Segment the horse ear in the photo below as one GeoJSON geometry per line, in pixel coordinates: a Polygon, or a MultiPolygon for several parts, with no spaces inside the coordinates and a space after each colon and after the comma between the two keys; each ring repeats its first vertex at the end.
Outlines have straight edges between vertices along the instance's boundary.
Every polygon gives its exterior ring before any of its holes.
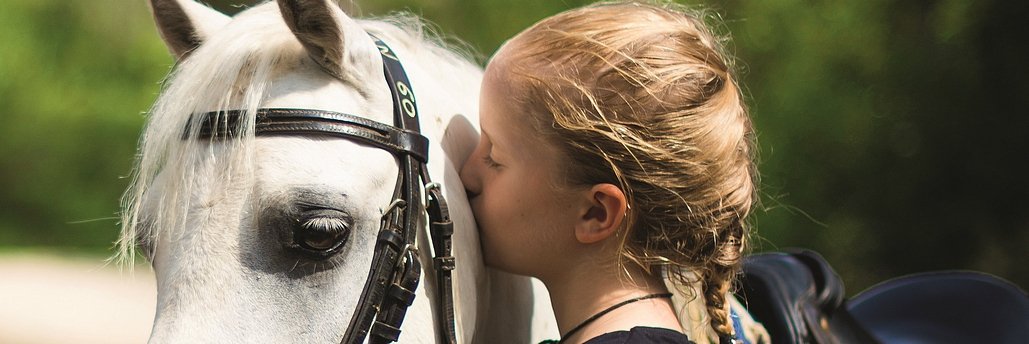
{"type": "Polygon", "coordinates": [[[150,0],[151,9],[160,34],[172,54],[178,59],[184,58],[217,30],[229,22],[231,18],[217,11],[192,0],[150,0]]]}
{"type": "Polygon", "coordinates": [[[358,23],[346,15],[334,0],[278,0],[280,11],[287,25],[305,48],[312,59],[330,74],[342,80],[347,80],[347,71],[361,73],[378,64],[370,64],[378,54],[375,50],[374,44],[358,23]],[[343,66],[352,67],[345,70],[343,66]]]}

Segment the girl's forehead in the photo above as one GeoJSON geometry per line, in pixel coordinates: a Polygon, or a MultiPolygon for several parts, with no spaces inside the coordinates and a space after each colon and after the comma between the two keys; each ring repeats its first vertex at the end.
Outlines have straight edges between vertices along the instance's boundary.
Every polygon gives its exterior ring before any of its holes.
{"type": "Polygon", "coordinates": [[[490,74],[500,72],[501,74],[510,73],[511,67],[523,62],[524,54],[519,53],[520,50],[527,48],[517,36],[507,41],[502,45],[497,50],[487,63],[485,73],[488,78],[490,74]]]}
{"type": "Polygon", "coordinates": [[[509,78],[508,75],[510,72],[510,60],[509,58],[498,53],[486,65],[483,77],[483,82],[486,83],[507,82],[509,78]]]}
{"type": "Polygon", "coordinates": [[[504,151],[515,153],[525,153],[532,155],[531,146],[538,143],[537,134],[533,132],[531,124],[533,120],[523,107],[519,104],[507,77],[503,76],[503,70],[496,75],[485,79],[482,89],[480,119],[482,131],[494,145],[504,151]]]}
{"type": "Polygon", "coordinates": [[[482,102],[480,118],[483,133],[495,144],[507,145],[511,140],[517,140],[521,133],[517,127],[520,121],[513,117],[518,116],[515,105],[511,103],[511,99],[505,78],[499,77],[489,77],[484,79],[480,101],[482,102]]]}

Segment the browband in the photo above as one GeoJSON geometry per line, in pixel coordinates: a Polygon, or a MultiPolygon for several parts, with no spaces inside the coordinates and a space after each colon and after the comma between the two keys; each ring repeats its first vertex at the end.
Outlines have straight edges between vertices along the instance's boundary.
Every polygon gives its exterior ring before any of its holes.
{"type": "MultiPolygon", "coordinates": [[[[344,113],[321,110],[281,108],[260,108],[256,112],[255,134],[259,136],[286,135],[331,135],[360,141],[388,151],[395,155],[399,153],[409,154],[424,163],[428,160],[428,139],[416,132],[387,125],[368,119],[344,113]]],[[[204,139],[222,139],[238,137],[239,122],[244,110],[223,110],[199,114],[202,122],[197,137],[204,139]]],[[[188,125],[183,137],[189,137],[190,128],[188,125]]]]}

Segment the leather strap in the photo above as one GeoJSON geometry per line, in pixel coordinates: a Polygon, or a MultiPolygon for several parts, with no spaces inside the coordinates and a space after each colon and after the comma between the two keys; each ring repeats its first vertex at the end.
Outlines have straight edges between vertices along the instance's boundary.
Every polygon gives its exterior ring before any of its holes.
{"type": "MultiPolygon", "coordinates": [[[[396,263],[400,258],[401,251],[404,245],[403,227],[400,222],[404,219],[403,214],[410,208],[406,202],[400,198],[404,185],[404,173],[399,175],[394,194],[394,202],[383,215],[380,227],[380,232],[375,246],[369,274],[350,322],[344,333],[341,343],[346,344],[360,344],[367,337],[384,299],[388,285],[394,278],[396,263]]],[[[369,338],[369,342],[380,343],[374,339],[379,337],[369,338]]],[[[399,336],[399,326],[393,326],[397,329],[396,336],[399,336]]],[[[388,332],[379,329],[378,333],[383,334],[388,332]]]]}
{"type": "MultiPolygon", "coordinates": [[[[278,135],[298,135],[302,136],[319,135],[330,135],[359,141],[386,150],[395,155],[412,155],[421,162],[427,162],[428,146],[428,139],[415,131],[390,126],[364,118],[344,113],[321,110],[273,108],[263,108],[256,111],[255,134],[259,136],[278,135]]],[[[201,115],[198,137],[209,139],[224,139],[238,137],[243,110],[224,110],[205,113],[201,115]]],[[[187,126],[184,137],[190,137],[190,126],[187,126]]]]}
{"type": "Polygon", "coordinates": [[[452,273],[456,266],[456,262],[452,254],[452,237],[454,230],[453,223],[450,217],[447,203],[438,184],[433,184],[426,170],[421,178],[428,185],[433,185],[437,187],[427,187],[426,193],[428,205],[427,210],[429,216],[431,241],[433,241],[433,267],[437,275],[438,292],[437,305],[443,314],[443,318],[440,324],[442,328],[440,335],[443,343],[456,343],[456,329],[455,306],[452,273]]]}
{"type": "Polygon", "coordinates": [[[417,104],[411,84],[401,63],[395,52],[382,40],[374,35],[370,35],[379,51],[383,61],[384,73],[393,98],[393,104],[394,120],[395,124],[404,129],[416,132],[420,132],[417,104]]]}

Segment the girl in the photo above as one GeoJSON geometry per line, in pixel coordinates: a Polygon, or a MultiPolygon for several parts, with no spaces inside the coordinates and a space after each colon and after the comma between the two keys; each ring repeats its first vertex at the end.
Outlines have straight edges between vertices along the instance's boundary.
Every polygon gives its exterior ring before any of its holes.
{"type": "Polygon", "coordinates": [[[711,328],[723,343],[737,338],[730,316],[727,295],[747,243],[748,229],[745,221],[755,199],[754,134],[732,67],[718,40],[697,16],[670,5],[631,3],[602,3],[562,13],[539,22],[506,42],[487,65],[480,101],[481,141],[460,172],[480,227],[485,263],[501,270],[540,278],[550,292],[563,343],[687,343],[664,280],[669,279],[678,288],[700,287],[693,294],[703,299],[711,328]]]}

